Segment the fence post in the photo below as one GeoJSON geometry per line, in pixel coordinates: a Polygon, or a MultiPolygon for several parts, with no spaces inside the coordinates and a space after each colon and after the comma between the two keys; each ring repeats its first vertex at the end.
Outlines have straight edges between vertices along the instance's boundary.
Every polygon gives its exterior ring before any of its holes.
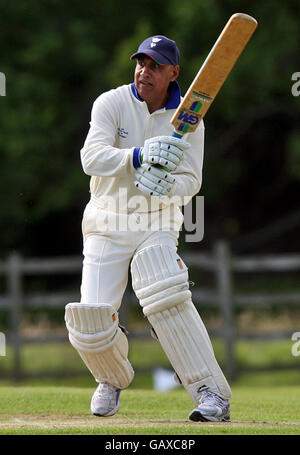
{"type": "Polygon", "coordinates": [[[13,366],[13,376],[15,380],[21,379],[21,347],[22,341],[20,333],[20,327],[23,295],[22,282],[22,260],[18,253],[13,252],[8,259],[8,285],[11,305],[10,309],[11,337],[14,355],[13,366]]]}
{"type": "Polygon", "coordinates": [[[216,260],[217,291],[220,310],[222,316],[223,328],[223,333],[225,344],[225,372],[228,378],[229,379],[233,379],[236,373],[235,357],[234,352],[234,322],[232,300],[232,281],[231,258],[231,254],[229,246],[225,241],[218,241],[214,248],[214,252],[216,260]]]}

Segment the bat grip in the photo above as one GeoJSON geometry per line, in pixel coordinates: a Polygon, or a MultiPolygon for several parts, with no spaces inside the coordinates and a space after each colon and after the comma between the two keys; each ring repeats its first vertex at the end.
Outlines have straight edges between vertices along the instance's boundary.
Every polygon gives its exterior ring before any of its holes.
{"type": "Polygon", "coordinates": [[[172,133],[172,136],[177,138],[181,138],[184,136],[180,134],[175,131],[172,133]]]}
{"type": "MultiPolygon", "coordinates": [[[[177,138],[181,138],[184,136],[180,134],[175,131],[172,133],[172,136],[177,138]]],[[[159,165],[155,165],[158,167],[167,171],[168,173],[168,169],[166,167],[159,165]]]]}

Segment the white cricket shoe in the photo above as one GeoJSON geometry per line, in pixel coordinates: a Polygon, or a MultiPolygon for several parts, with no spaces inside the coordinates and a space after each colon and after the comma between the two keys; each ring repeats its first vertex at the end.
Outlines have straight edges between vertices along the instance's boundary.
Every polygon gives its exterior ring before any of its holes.
{"type": "Polygon", "coordinates": [[[193,410],[189,415],[189,419],[193,421],[199,421],[206,422],[204,421],[218,422],[222,421],[226,422],[230,422],[230,404],[228,399],[224,399],[215,393],[211,391],[207,388],[202,391],[198,407],[193,410]]]}
{"type": "Polygon", "coordinates": [[[119,398],[121,390],[110,384],[106,382],[100,382],[92,397],[91,402],[91,411],[94,415],[99,416],[105,417],[114,415],[119,409],[120,405],[120,398],[119,398]]]}

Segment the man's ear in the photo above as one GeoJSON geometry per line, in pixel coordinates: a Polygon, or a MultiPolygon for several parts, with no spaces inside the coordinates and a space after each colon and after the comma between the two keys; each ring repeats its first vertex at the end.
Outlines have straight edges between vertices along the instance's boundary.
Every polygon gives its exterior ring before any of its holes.
{"type": "Polygon", "coordinates": [[[178,78],[180,70],[180,66],[178,65],[172,67],[173,72],[171,80],[172,82],[176,80],[178,78]]]}

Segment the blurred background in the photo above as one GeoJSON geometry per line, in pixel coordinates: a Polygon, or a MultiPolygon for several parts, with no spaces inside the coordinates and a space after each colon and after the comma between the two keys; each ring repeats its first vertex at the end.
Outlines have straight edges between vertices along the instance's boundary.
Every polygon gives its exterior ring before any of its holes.
{"type": "MultiPolygon", "coordinates": [[[[194,288],[195,303],[211,334],[218,359],[233,380],[255,383],[274,381],[285,384],[299,382],[300,358],[292,354],[292,334],[300,330],[300,200],[300,84],[300,61],[300,3],[293,0],[282,2],[201,0],[138,0],[101,2],[96,0],[62,2],[53,0],[9,2],[0,0],[1,29],[0,70],[6,76],[6,95],[0,97],[0,176],[0,331],[7,336],[6,356],[0,357],[0,380],[25,380],[33,375],[56,381],[93,384],[73,349],[67,344],[63,318],[65,304],[79,296],[82,242],[81,235],[81,217],[89,197],[89,177],[82,172],[79,153],[88,132],[92,103],[102,92],[133,81],[134,64],[129,57],[147,36],[160,33],[176,40],[181,52],[181,71],[179,82],[184,94],[229,17],[236,12],[246,12],[258,20],[259,26],[205,118],[206,140],[202,187],[199,194],[205,199],[205,233],[202,242],[184,243],[185,231],[181,234],[179,250],[189,266],[194,288]],[[256,380],[246,372],[252,370],[256,380]],[[69,372],[69,378],[58,379],[69,372]]],[[[152,387],[152,369],[161,366],[168,368],[168,363],[155,340],[143,337],[146,324],[136,300],[129,289],[120,316],[129,328],[132,339],[131,359],[139,372],[134,385],[152,387]]]]}

